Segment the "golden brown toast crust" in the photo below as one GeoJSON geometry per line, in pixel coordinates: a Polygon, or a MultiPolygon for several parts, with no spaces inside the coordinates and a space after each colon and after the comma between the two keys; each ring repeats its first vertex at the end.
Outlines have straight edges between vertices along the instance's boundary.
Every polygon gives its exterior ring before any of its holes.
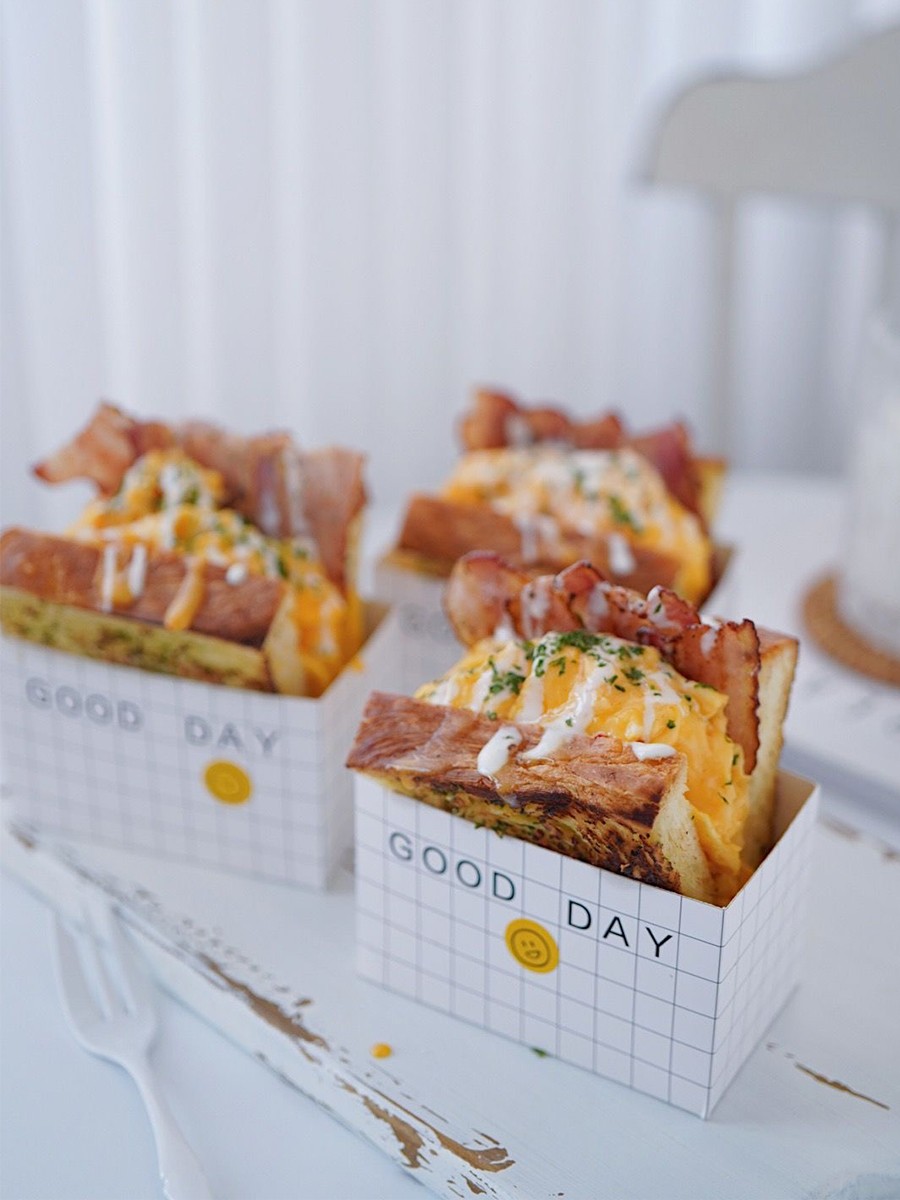
{"type": "MultiPolygon", "coordinates": [[[[0,584],[20,589],[48,601],[98,611],[102,610],[102,551],[93,546],[59,537],[13,528],[0,535],[0,584]]],[[[239,584],[226,583],[224,568],[206,563],[203,567],[203,597],[189,625],[193,631],[248,645],[262,646],[285,591],[285,585],[279,580],[249,575],[239,584]]],[[[184,579],[187,569],[183,555],[149,554],[142,592],[131,604],[113,604],[112,612],[153,624],[161,624],[184,579]]],[[[127,565],[129,549],[119,548],[119,567],[127,565]]]]}
{"type": "Polygon", "coordinates": [[[502,725],[470,710],[429,704],[409,697],[375,692],[368,701],[347,765],[396,790],[458,815],[603,868],[672,890],[683,890],[683,878],[673,861],[679,853],[692,863],[694,877],[702,881],[690,888],[700,899],[712,899],[712,883],[708,880],[702,856],[684,801],[685,761],[682,755],[639,762],[629,747],[613,738],[576,735],[549,760],[523,761],[520,753],[536,745],[544,730],[533,724],[514,725],[522,739],[505,765],[492,777],[478,771],[478,754],[502,725]],[[680,805],[685,811],[676,832],[680,850],[667,825],[680,805]]]}
{"type": "MultiPolygon", "coordinates": [[[[525,568],[522,533],[512,518],[484,504],[463,504],[424,494],[414,494],[409,501],[397,545],[400,551],[417,555],[434,564],[433,573],[449,575],[454,562],[467,553],[489,547],[509,561],[525,568]]],[[[561,530],[551,543],[539,545],[537,558],[526,563],[530,572],[561,570],[578,559],[589,558],[607,577],[612,574],[608,536],[585,536],[572,530],[561,530]]],[[[659,583],[669,587],[676,578],[680,563],[673,557],[636,544],[629,547],[634,566],[630,572],[615,574],[616,580],[626,586],[644,591],[659,583]]]]}

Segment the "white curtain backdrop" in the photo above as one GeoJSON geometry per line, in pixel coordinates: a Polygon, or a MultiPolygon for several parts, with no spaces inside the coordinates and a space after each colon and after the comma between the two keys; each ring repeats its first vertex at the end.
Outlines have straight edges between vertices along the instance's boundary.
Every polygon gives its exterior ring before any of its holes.
{"type": "MultiPolygon", "coordinates": [[[[506,385],[529,398],[559,400],[584,413],[611,405],[641,426],[680,414],[696,422],[708,403],[711,313],[710,217],[702,198],[641,190],[631,179],[641,140],[667,94],[705,69],[797,69],[900,13],[900,0],[122,0],[3,0],[2,124],[2,497],[5,520],[58,526],[81,501],[76,489],[54,496],[25,479],[24,466],[79,425],[101,395],[147,415],[207,414],[244,430],[289,424],[306,445],[341,441],[368,449],[373,494],[387,501],[438,481],[454,456],[452,425],[474,380],[506,385]]],[[[862,315],[870,304],[883,248],[865,213],[822,211],[758,198],[741,210],[737,318],[739,412],[731,458],[742,465],[840,468],[851,417],[848,390],[862,315]]]]}

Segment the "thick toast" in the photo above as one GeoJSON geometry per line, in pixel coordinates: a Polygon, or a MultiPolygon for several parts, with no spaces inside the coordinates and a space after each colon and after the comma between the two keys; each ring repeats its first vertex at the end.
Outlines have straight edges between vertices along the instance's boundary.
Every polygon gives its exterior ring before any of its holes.
{"type": "MultiPolygon", "coordinates": [[[[498,729],[497,722],[468,710],[429,704],[412,698],[375,692],[368,701],[347,765],[393,789],[475,822],[602,868],[713,903],[716,894],[685,795],[686,763],[682,754],[641,763],[628,746],[613,738],[576,736],[551,760],[523,761],[519,753],[489,776],[478,771],[478,754],[498,729]]],[[[521,740],[516,750],[524,751],[537,744],[543,731],[537,724],[514,725],[521,740]]]]}

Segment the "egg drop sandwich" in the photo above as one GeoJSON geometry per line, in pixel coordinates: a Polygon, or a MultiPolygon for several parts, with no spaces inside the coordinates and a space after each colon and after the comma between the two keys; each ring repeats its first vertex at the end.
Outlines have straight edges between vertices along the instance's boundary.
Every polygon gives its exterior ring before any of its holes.
{"type": "Polygon", "coordinates": [[[554,576],[533,577],[490,552],[475,552],[454,567],[444,599],[448,617],[467,650],[454,668],[410,697],[375,692],[369,701],[347,764],[390,788],[507,835],[519,837],[597,866],[716,904],[727,904],[763,858],[772,841],[776,778],[784,721],[798,652],[794,638],[757,628],[751,621],[711,623],[671,590],[657,586],[646,596],[607,581],[589,563],[577,563],[554,576]]]}
{"type": "Polygon", "coordinates": [[[362,608],[355,589],[356,549],[365,497],[361,455],[339,448],[303,453],[284,432],[243,438],[199,421],[175,425],[140,421],[105,403],[72,442],[35,468],[35,474],[49,484],[84,478],[94,484],[98,496],[61,537],[13,527],[0,536],[0,619],[4,632],[89,657],[210,682],[295,695],[318,696],[356,652],[362,640],[362,608]]]}
{"type": "Polygon", "coordinates": [[[446,576],[459,556],[477,549],[488,548],[529,569],[557,571],[581,559],[589,559],[609,580],[645,591],[658,582],[694,602],[701,603],[714,585],[719,564],[709,530],[717,505],[725,465],[719,460],[698,457],[684,426],[679,423],[644,435],[632,435],[614,413],[580,423],[556,408],[526,408],[501,392],[479,391],[461,426],[464,453],[442,490],[436,495],[417,494],[410,498],[396,547],[387,561],[428,574],[446,576]]]}

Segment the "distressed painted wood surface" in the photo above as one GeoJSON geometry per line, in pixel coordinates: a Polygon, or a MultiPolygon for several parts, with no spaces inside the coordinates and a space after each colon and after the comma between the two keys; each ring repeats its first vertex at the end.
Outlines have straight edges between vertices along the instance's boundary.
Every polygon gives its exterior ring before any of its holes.
{"type": "Polygon", "coordinates": [[[858,1195],[887,1195],[900,1186],[900,921],[900,856],[837,826],[818,828],[805,981],[707,1122],[388,993],[354,977],[352,886],[348,877],[332,895],[319,895],[95,847],[55,848],[49,841],[4,829],[4,865],[55,904],[76,912],[86,891],[97,889],[115,900],[162,985],[284,1079],[378,1146],[438,1195],[549,1198],[608,1195],[636,1200],[658,1192],[663,1178],[668,1197],[836,1197],[852,1181],[858,1195]],[[390,1043],[396,1052],[384,1068],[373,1062],[368,1050],[376,1040],[390,1043]]]}

